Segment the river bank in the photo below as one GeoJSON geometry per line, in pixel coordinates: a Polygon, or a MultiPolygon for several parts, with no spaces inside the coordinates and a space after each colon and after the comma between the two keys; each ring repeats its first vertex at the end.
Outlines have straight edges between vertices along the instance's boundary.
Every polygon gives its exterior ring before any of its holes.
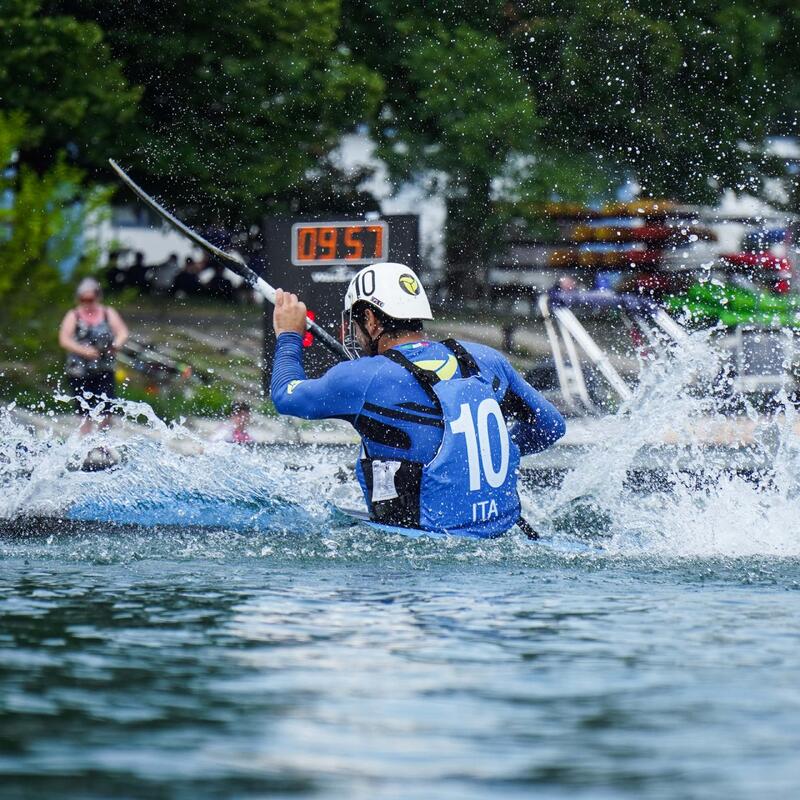
{"type": "MultiPolygon", "coordinates": [[[[271,414],[270,404],[262,389],[264,311],[259,306],[180,301],[165,298],[141,297],[116,301],[112,295],[108,303],[118,308],[130,327],[132,341],[146,352],[151,351],[188,370],[189,377],[160,384],[121,359],[117,391],[123,399],[148,402],[162,418],[174,419],[180,416],[222,416],[233,399],[245,400],[255,408],[271,414]]],[[[437,311],[437,319],[425,326],[433,338],[453,337],[479,342],[505,351],[516,367],[524,373],[542,364],[553,364],[543,322],[535,316],[499,316],[478,311],[457,315],[437,311]]],[[[0,363],[0,401],[17,404],[35,410],[65,411],[64,405],[55,400],[62,371],[62,356],[47,339],[38,354],[16,359],[11,352],[0,363]]],[[[601,345],[608,347],[611,362],[623,374],[635,374],[638,366],[623,326],[615,319],[587,319],[586,326],[601,345]]]]}

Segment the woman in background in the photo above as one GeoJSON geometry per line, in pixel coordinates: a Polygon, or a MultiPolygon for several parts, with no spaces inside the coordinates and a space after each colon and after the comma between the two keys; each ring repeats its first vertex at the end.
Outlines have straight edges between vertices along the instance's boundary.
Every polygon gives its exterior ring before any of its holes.
{"type": "Polygon", "coordinates": [[[59,345],[68,352],[65,369],[72,392],[76,399],[76,411],[86,417],[81,426],[81,434],[89,433],[94,426],[89,414],[93,407],[102,402],[105,413],[100,424],[101,429],[107,428],[111,421],[109,400],[115,398],[115,374],[116,352],[124,345],[129,335],[128,329],[118,312],[101,304],[102,292],[100,285],[94,278],[85,278],[79,284],[76,290],[77,307],[67,312],[60,326],[59,345]]]}

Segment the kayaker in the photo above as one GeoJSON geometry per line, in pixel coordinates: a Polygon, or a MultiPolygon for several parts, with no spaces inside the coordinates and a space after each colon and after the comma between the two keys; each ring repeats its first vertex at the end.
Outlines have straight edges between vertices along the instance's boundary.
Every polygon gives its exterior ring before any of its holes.
{"type": "Polygon", "coordinates": [[[78,305],[66,313],[60,326],[59,345],[68,352],[65,368],[72,394],[76,397],[76,411],[85,417],[80,429],[82,434],[90,432],[94,426],[90,413],[100,402],[105,412],[100,422],[100,428],[107,428],[111,420],[108,401],[116,397],[114,372],[117,352],[127,340],[129,335],[128,329],[119,313],[115,310],[101,304],[102,292],[100,285],[95,279],[88,277],[79,282],[75,295],[78,305]]]}
{"type": "Polygon", "coordinates": [[[337,418],[349,421],[362,436],[362,448],[356,471],[372,521],[436,532],[486,537],[501,535],[521,519],[517,485],[519,457],[546,449],[566,432],[562,415],[520,376],[501,353],[485,345],[453,340],[438,342],[425,337],[422,322],[433,318],[424,288],[415,273],[404,264],[378,263],[362,269],[348,285],[342,318],[346,348],[357,358],[334,366],[318,379],[306,379],[302,362],[306,307],[294,294],[277,290],[273,322],[277,340],[270,392],[278,412],[308,419],[337,418]]]}

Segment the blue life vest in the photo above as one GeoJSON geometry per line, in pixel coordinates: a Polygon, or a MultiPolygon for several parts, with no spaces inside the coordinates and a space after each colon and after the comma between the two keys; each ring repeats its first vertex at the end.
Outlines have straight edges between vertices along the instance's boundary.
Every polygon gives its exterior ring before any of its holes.
{"type": "Polygon", "coordinates": [[[510,437],[504,417],[492,387],[480,374],[475,360],[461,344],[454,340],[446,340],[443,344],[454,353],[458,361],[462,377],[442,380],[433,372],[419,367],[396,349],[382,354],[410,371],[442,414],[443,436],[438,452],[428,464],[404,460],[383,460],[370,458],[368,453],[361,460],[370,515],[375,522],[451,534],[487,537],[500,536],[520,520],[520,503],[517,491],[517,478],[520,456],[519,449],[510,437]]]}

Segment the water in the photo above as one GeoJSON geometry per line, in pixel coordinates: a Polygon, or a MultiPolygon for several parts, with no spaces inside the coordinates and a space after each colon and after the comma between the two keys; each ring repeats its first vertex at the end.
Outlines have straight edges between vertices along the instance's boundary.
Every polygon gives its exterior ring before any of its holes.
{"type": "Polygon", "coordinates": [[[0,582],[0,783],[3,797],[265,797],[269,796],[455,798],[516,797],[726,797],[793,796],[799,784],[800,698],[797,687],[800,569],[795,561],[753,559],[665,561],[554,553],[519,541],[452,544],[445,553],[431,543],[378,541],[342,555],[332,544],[282,542],[266,555],[245,552],[245,544],[185,535],[180,542],[141,542],[138,558],[127,545],[114,563],[112,543],[99,534],[77,544],[54,544],[51,558],[7,544],[0,582]]]}
{"type": "Polygon", "coordinates": [[[111,473],[70,472],[63,466],[80,443],[35,436],[0,414],[0,752],[1,798],[249,798],[303,796],[319,798],[716,798],[793,797],[800,788],[800,649],[800,516],[797,512],[800,443],[793,414],[765,419],[748,409],[764,471],[758,480],[728,472],[719,453],[689,446],[698,470],[691,478],[676,467],[666,486],[642,493],[626,486],[625,472],[642,445],[657,435],[691,436],[690,420],[714,405],[686,387],[711,356],[702,340],[694,353],[648,371],[631,407],[598,423],[598,444],[556,490],[524,489],[526,513],[545,535],[536,545],[517,534],[495,541],[415,541],[346,525],[330,512],[329,498],[353,499],[353,486],[340,480],[341,450],[283,448],[262,453],[199,442],[181,426],[168,427],[139,407],[126,410],[147,420],[141,434],[115,433],[128,452],[125,464],[111,473]],[[121,527],[88,521],[103,512],[135,523],[121,527]],[[55,520],[73,510],[71,523],[55,520]],[[22,512],[36,516],[21,527],[22,512]]]}

